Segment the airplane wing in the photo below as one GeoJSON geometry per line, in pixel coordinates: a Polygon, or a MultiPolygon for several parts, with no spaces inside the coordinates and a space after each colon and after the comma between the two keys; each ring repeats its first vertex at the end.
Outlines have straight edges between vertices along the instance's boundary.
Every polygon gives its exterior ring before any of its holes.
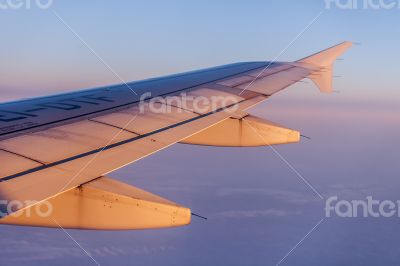
{"type": "Polygon", "coordinates": [[[332,70],[334,60],[352,45],[348,41],[295,62],[250,62],[233,64],[159,78],[45,97],[0,104],[0,223],[7,224],[88,229],[138,229],[168,227],[189,224],[191,215],[189,209],[150,193],[107,177],[113,171],[176,143],[217,146],[238,147],[271,145],[298,142],[300,134],[296,131],[248,114],[246,110],[285,88],[305,78],[312,79],[322,92],[332,92],[332,70]]]}

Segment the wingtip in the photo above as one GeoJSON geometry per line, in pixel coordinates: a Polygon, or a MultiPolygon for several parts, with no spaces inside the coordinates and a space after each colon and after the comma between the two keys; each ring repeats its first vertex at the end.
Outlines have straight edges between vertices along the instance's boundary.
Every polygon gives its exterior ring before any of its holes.
{"type": "Polygon", "coordinates": [[[333,64],[335,60],[353,45],[353,43],[349,41],[345,41],[341,43],[324,50],[318,53],[312,55],[300,61],[300,62],[305,63],[311,64],[320,68],[324,68],[325,70],[324,72],[317,75],[309,75],[310,79],[317,85],[321,92],[326,93],[331,93],[333,90],[332,83],[333,85],[333,64]]]}
{"type": "Polygon", "coordinates": [[[349,48],[353,46],[354,44],[354,42],[350,41],[346,41],[342,42],[342,45],[344,45],[348,47],[349,48]]]}
{"type": "Polygon", "coordinates": [[[353,43],[349,41],[345,41],[343,42],[338,44],[334,46],[328,48],[317,53],[311,55],[298,61],[299,62],[309,63],[320,66],[329,66],[341,55],[353,45],[353,43]]]}

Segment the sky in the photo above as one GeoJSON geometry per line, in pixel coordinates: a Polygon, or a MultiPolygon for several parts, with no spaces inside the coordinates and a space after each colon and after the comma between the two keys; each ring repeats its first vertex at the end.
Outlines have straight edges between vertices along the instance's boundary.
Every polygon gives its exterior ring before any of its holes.
{"type": "MultiPolygon", "coordinates": [[[[367,8],[345,9],[333,4],[328,8],[324,0],[205,1],[94,1],[54,0],[49,9],[41,9],[33,4],[30,8],[0,9],[2,32],[0,55],[0,102],[45,95],[130,81],[240,61],[265,60],[293,61],[346,40],[358,43],[335,64],[335,94],[320,94],[311,82],[296,84],[253,109],[250,113],[298,130],[310,137],[297,144],[254,148],[220,148],[176,145],[111,174],[115,178],[144,189],[191,208],[195,212],[208,217],[207,221],[194,218],[191,225],[172,229],[116,232],[67,230],[69,234],[102,265],[278,265],[375,265],[397,265],[400,259],[398,241],[400,237],[399,218],[326,218],[324,213],[325,198],[333,195],[350,200],[371,196],[381,200],[398,200],[399,174],[400,93],[398,87],[400,32],[400,9],[367,8]],[[298,175],[307,180],[324,198],[320,199],[298,175]]],[[[0,265],[97,265],[63,231],[52,229],[0,226],[0,265]]]]}

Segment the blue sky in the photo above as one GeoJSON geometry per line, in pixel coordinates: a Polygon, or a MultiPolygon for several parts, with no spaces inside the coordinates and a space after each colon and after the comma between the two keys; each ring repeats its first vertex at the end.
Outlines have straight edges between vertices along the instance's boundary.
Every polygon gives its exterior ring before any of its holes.
{"type": "Polygon", "coordinates": [[[372,94],[378,88],[398,95],[391,79],[396,77],[396,62],[399,58],[398,47],[400,30],[397,26],[399,9],[389,10],[345,10],[337,8],[326,9],[324,0],[302,1],[223,1],[113,1],[92,1],[55,1],[50,9],[43,10],[34,6],[30,9],[3,10],[0,22],[5,25],[2,29],[1,69],[0,86],[7,93],[1,98],[8,99],[27,95],[31,96],[55,91],[76,89],[121,82],[118,78],[106,67],[54,15],[53,10],[112,67],[124,80],[133,80],[204,67],[239,61],[273,59],[323,10],[323,15],[278,59],[283,60],[293,60],[345,40],[363,43],[346,56],[352,64],[343,64],[339,74],[346,73],[346,84],[352,85],[349,93],[359,95],[359,90],[372,94]]]}
{"type": "MultiPolygon", "coordinates": [[[[0,102],[121,82],[55,15],[54,11],[124,80],[129,81],[205,67],[241,61],[274,59],[322,11],[321,16],[282,55],[279,60],[295,60],[345,40],[360,42],[336,64],[335,89],[341,93],[322,95],[311,83],[297,84],[253,110],[254,114],[301,131],[312,138],[293,145],[277,146],[278,151],[325,196],[336,195],[351,199],[359,199],[371,195],[380,199],[398,199],[399,144],[396,140],[400,132],[398,73],[400,38],[400,9],[384,10],[361,9],[345,10],[334,7],[326,10],[323,0],[246,1],[95,1],[55,0],[50,9],[42,10],[34,7],[30,9],[1,10],[2,40],[0,52],[0,102]]],[[[275,265],[323,216],[323,204],[285,163],[270,148],[224,149],[177,145],[116,172],[112,176],[180,203],[209,218],[207,222],[194,219],[193,224],[187,227],[166,230],[119,232],[68,231],[103,265],[189,265],[275,265]]],[[[327,219],[281,265],[396,265],[400,259],[398,249],[398,218],[390,219],[327,219]]],[[[47,264],[56,265],[90,265],[94,263],[61,230],[0,226],[1,265],[47,264]]]]}

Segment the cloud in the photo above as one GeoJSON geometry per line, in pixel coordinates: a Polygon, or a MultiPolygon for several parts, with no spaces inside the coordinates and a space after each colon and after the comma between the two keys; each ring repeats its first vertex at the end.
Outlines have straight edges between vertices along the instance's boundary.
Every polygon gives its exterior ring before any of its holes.
{"type": "MultiPolygon", "coordinates": [[[[58,243],[59,247],[55,246],[49,238],[47,241],[37,241],[37,239],[26,239],[20,240],[6,239],[8,240],[2,239],[0,242],[0,246],[4,247],[2,250],[2,259],[0,264],[8,262],[10,264],[19,262],[23,263],[37,261],[43,262],[57,259],[80,258],[84,258],[88,255],[71,241],[63,242],[58,243]]],[[[176,249],[172,246],[156,245],[158,246],[138,246],[134,247],[130,246],[108,246],[88,247],[86,243],[80,243],[90,255],[96,258],[125,256],[135,254],[135,255],[146,254],[156,254],[162,252],[166,252],[176,249]]]]}
{"type": "Polygon", "coordinates": [[[263,210],[239,210],[225,211],[218,214],[218,217],[239,219],[248,218],[270,217],[282,217],[292,215],[296,215],[300,214],[300,211],[290,212],[285,210],[271,209],[267,209],[263,210]]]}
{"type": "Polygon", "coordinates": [[[288,203],[303,204],[315,203],[321,200],[313,195],[307,194],[302,194],[297,192],[282,190],[263,188],[224,188],[217,191],[217,196],[222,197],[229,197],[237,195],[252,195],[250,196],[259,195],[269,197],[282,201],[284,201],[288,203]]]}

